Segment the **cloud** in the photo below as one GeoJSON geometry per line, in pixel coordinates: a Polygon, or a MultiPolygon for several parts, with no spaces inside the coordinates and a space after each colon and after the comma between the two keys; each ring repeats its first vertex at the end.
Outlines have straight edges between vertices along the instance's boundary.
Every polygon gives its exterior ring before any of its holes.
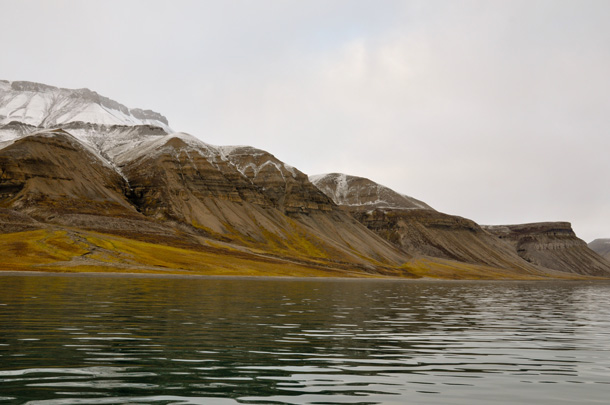
{"type": "Polygon", "coordinates": [[[4,2],[3,9],[10,17],[0,28],[6,79],[35,80],[66,87],[88,87],[128,105],[159,110],[168,117],[173,128],[190,132],[207,142],[219,144],[250,144],[267,150],[307,173],[339,171],[367,177],[423,200],[442,211],[465,216],[482,223],[509,223],[549,220],[570,220],[583,238],[610,237],[610,196],[604,181],[610,170],[608,130],[610,122],[610,5],[605,1],[404,1],[212,2],[110,1],[4,2]]]}

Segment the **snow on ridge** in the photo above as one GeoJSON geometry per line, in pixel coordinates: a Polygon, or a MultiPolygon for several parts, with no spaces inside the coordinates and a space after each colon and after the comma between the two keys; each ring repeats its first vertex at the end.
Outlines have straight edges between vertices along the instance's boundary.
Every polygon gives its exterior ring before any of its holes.
{"type": "Polygon", "coordinates": [[[265,167],[271,165],[277,169],[284,180],[286,180],[285,171],[289,173],[292,178],[297,178],[297,169],[281,161],[269,152],[251,146],[243,145],[229,145],[227,146],[218,146],[216,147],[220,152],[225,160],[229,161],[241,174],[247,177],[246,174],[247,169],[251,168],[254,173],[254,177],[257,177],[261,170],[265,167]],[[255,157],[268,156],[269,159],[259,164],[251,162],[246,164],[242,164],[238,161],[239,157],[244,155],[255,157]]]}
{"type": "Polygon", "coordinates": [[[0,124],[5,124],[13,121],[17,121],[36,126],[51,127],[72,122],[81,122],[106,125],[153,125],[162,128],[168,133],[173,132],[164,116],[151,110],[131,109],[117,102],[88,89],[66,89],[33,82],[14,82],[2,81],[0,87],[0,124]]]}
{"type": "Polygon", "coordinates": [[[60,129],[42,129],[22,135],[10,141],[1,147],[3,148],[19,140],[31,137],[38,137],[53,138],[59,136],[63,136],[75,147],[84,149],[88,152],[96,157],[100,163],[116,172],[116,166],[102,155],[99,150],[92,145],[83,141],[67,131],[60,129]]]}
{"type": "Polygon", "coordinates": [[[406,195],[398,193],[387,187],[365,178],[338,173],[328,173],[309,176],[310,181],[330,198],[338,205],[357,207],[395,208],[400,209],[431,209],[426,204],[406,195]]]}
{"type": "Polygon", "coordinates": [[[239,149],[243,149],[252,148],[251,146],[243,145],[224,145],[220,146],[216,146],[224,155],[228,155],[233,153],[234,152],[239,149]]]}

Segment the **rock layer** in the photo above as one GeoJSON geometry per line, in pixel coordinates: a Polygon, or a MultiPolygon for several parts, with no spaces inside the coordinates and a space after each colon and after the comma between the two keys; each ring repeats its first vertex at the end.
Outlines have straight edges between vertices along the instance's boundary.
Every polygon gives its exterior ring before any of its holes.
{"type": "Polygon", "coordinates": [[[239,146],[235,147],[225,147],[221,148],[228,160],[245,176],[255,185],[259,187],[273,205],[288,214],[305,213],[316,211],[332,211],[334,206],[328,197],[309,181],[309,177],[297,169],[282,162],[266,151],[246,146],[239,146]]]}
{"type": "Polygon", "coordinates": [[[586,275],[608,277],[610,273],[610,263],[589,248],[585,242],[577,237],[572,229],[571,224],[567,222],[545,222],[540,223],[500,226],[487,226],[485,229],[512,245],[520,256],[531,263],[548,268],[561,271],[586,275]]]}
{"type": "Polygon", "coordinates": [[[375,210],[370,212],[354,212],[355,217],[373,231],[401,248],[405,252],[415,256],[427,256],[453,260],[466,263],[486,265],[507,269],[513,268],[527,272],[538,271],[520,258],[515,251],[492,235],[485,231],[473,221],[460,217],[446,214],[431,210],[375,210]]]}

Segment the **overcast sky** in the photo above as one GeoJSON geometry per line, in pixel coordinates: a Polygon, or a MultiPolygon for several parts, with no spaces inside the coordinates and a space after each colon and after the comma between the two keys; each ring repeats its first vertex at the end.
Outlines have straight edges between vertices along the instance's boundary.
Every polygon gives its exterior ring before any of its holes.
{"type": "Polygon", "coordinates": [[[165,115],[174,130],[188,132],[213,145],[246,144],[264,149],[308,174],[340,172],[366,177],[424,201],[440,211],[470,218],[483,225],[568,220],[585,241],[610,235],[610,1],[518,1],[275,0],[161,1],[144,0],[38,1],[0,0],[0,79],[36,81],[69,89],[86,87],[131,107],[150,108],[165,115]]]}

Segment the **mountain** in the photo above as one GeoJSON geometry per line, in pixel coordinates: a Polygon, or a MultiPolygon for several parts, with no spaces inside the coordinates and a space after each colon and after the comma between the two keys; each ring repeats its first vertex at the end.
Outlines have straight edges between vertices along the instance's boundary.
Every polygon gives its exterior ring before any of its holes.
{"type": "Polygon", "coordinates": [[[24,81],[0,81],[0,124],[4,125],[13,122],[17,122],[39,127],[49,128],[68,123],[81,122],[103,125],[150,125],[160,127],[171,133],[167,119],[160,114],[150,110],[130,109],[115,101],[100,95],[88,89],[67,89],[50,86],[43,84],[24,81]]]}
{"type": "Polygon", "coordinates": [[[610,239],[597,239],[588,244],[589,248],[597,253],[606,259],[610,261],[610,239]]]}
{"type": "MultiPolygon", "coordinates": [[[[80,232],[98,232],[144,242],[193,249],[220,249],[220,256],[245,256],[255,268],[258,263],[276,260],[334,274],[372,274],[413,275],[400,267],[408,258],[390,244],[367,230],[364,226],[342,211],[310,182],[306,175],[264,151],[249,147],[220,147],[208,144],[188,134],[171,132],[166,119],[159,114],[148,112],[144,120],[140,109],[131,109],[88,90],[71,90],[25,82],[2,82],[0,97],[3,124],[0,128],[0,198],[2,229],[9,231],[48,229],[69,235],[73,243],[89,239],[80,232]]],[[[110,267],[134,259],[123,251],[110,267]]],[[[62,265],[72,266],[84,260],[73,258],[62,265]]],[[[112,249],[105,252],[106,257],[113,256],[112,249]]],[[[96,244],[95,252],[103,248],[96,244]]]]}
{"type": "Polygon", "coordinates": [[[368,179],[339,173],[309,176],[313,183],[336,203],[349,212],[366,227],[393,244],[412,257],[419,258],[446,260],[453,264],[458,263],[491,267],[513,271],[524,274],[536,274],[539,270],[522,260],[512,248],[486,232],[478,225],[471,220],[438,212],[424,202],[397,192],[368,179]]]}
{"type": "Polygon", "coordinates": [[[607,277],[610,272],[610,262],[591,250],[584,241],[578,238],[572,229],[571,224],[567,222],[545,222],[516,225],[494,226],[484,227],[488,231],[514,246],[519,255],[529,262],[544,267],[561,271],[586,275],[607,277]]]}
{"type": "Polygon", "coordinates": [[[124,195],[128,187],[126,181],[108,164],[70,134],[60,129],[36,132],[20,139],[0,150],[0,170],[2,181],[0,185],[0,204],[27,212],[39,212],[46,210],[57,212],[99,213],[100,210],[111,211],[111,215],[123,215],[129,212],[135,212],[131,206],[125,202],[124,195]]]}
{"type": "Polygon", "coordinates": [[[119,271],[194,274],[365,277],[516,278],[575,277],[530,263],[519,256],[513,246],[484,230],[470,220],[440,213],[424,203],[363,178],[337,174],[311,177],[275,157],[272,153],[248,146],[214,146],[188,134],[173,132],[166,118],[153,111],[130,108],[87,89],[68,90],[36,83],[0,81],[0,253],[3,269],[66,271],[119,271]]]}
{"type": "Polygon", "coordinates": [[[132,186],[132,201],[144,215],[163,221],[170,220],[189,225],[201,231],[205,236],[281,254],[315,258],[324,261],[343,261],[365,266],[370,262],[362,257],[383,257],[396,265],[404,261],[404,256],[380,238],[370,234],[361,224],[339,211],[333,213],[333,203],[311,184],[303,173],[286,165],[267,152],[259,151],[246,154],[239,148],[218,147],[207,144],[187,134],[171,134],[142,143],[138,149],[118,155],[115,160],[132,186]]]}
{"type": "Polygon", "coordinates": [[[468,264],[489,266],[529,274],[546,271],[608,277],[610,273],[610,265],[589,249],[573,232],[569,224],[544,224],[537,226],[482,227],[468,219],[437,212],[424,203],[389,189],[370,180],[343,174],[334,173],[309,177],[319,188],[367,227],[411,256],[443,259],[468,264]]]}
{"type": "Polygon", "coordinates": [[[325,194],[332,199],[334,203],[340,206],[349,207],[350,210],[359,211],[365,211],[375,209],[426,209],[431,210],[432,208],[423,202],[416,199],[397,192],[389,188],[374,182],[368,179],[339,173],[330,173],[310,176],[310,181],[325,194]]]}

